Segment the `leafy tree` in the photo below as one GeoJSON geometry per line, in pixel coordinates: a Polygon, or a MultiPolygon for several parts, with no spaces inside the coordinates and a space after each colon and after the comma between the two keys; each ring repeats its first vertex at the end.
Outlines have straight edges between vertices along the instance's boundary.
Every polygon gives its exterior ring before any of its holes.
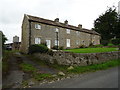
{"type": "Polygon", "coordinates": [[[109,8],[109,9],[105,11],[105,13],[99,16],[94,22],[94,26],[93,30],[94,30],[99,33],[101,34],[101,39],[104,40],[108,40],[108,41],[117,36],[119,31],[118,28],[118,15],[116,11],[116,8],[112,9],[114,8],[109,8]]]}
{"type": "Polygon", "coordinates": [[[2,46],[4,49],[4,45],[7,40],[7,39],[3,33],[2,34],[2,46]]]}

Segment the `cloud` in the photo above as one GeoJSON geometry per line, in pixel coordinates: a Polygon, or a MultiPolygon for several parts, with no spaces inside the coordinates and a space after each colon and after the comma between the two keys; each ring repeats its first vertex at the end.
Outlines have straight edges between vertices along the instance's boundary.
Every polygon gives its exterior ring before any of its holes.
{"type": "Polygon", "coordinates": [[[2,30],[6,36],[7,36],[9,40],[8,42],[12,42],[12,37],[15,35],[19,35],[17,36],[21,37],[21,28],[23,17],[24,14],[28,14],[32,15],[37,16],[48,19],[53,20],[57,17],[59,17],[61,22],[63,22],[67,19],[69,22],[69,24],[74,25],[82,24],[84,28],[88,28],[89,29],[93,27],[93,23],[96,18],[107,9],[107,6],[112,6],[114,3],[116,7],[119,0],[0,0],[0,30],[2,30]]]}

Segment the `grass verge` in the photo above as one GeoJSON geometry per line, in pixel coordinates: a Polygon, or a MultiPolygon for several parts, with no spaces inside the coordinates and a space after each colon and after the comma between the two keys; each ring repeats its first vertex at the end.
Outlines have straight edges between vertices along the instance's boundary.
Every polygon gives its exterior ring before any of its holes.
{"type": "Polygon", "coordinates": [[[20,65],[21,69],[25,72],[27,73],[30,72],[29,74],[33,75],[32,76],[32,78],[36,79],[38,81],[45,80],[43,79],[48,79],[52,78],[52,75],[48,73],[42,73],[36,68],[30,64],[23,63],[21,64],[20,65]]]}
{"type": "Polygon", "coordinates": [[[7,74],[9,70],[10,65],[9,62],[11,55],[12,57],[13,52],[11,51],[5,51],[7,50],[3,51],[3,55],[2,64],[2,68],[3,76],[7,74]]]}
{"type": "Polygon", "coordinates": [[[105,52],[118,51],[117,48],[78,48],[80,49],[75,49],[63,50],[66,51],[76,53],[96,53],[105,52]]]}
{"type": "Polygon", "coordinates": [[[118,60],[113,60],[105,62],[100,64],[96,64],[87,66],[79,66],[73,67],[75,68],[71,70],[67,70],[68,73],[81,73],[94,71],[107,69],[111,67],[120,66],[120,59],[118,60]]]}

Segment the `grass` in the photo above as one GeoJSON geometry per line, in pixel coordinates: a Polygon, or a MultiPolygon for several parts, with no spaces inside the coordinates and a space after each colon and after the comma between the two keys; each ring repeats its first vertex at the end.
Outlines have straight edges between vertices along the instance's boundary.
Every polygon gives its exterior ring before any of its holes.
{"type": "Polygon", "coordinates": [[[105,52],[118,51],[117,48],[78,48],[80,49],[75,49],[63,50],[66,51],[76,53],[96,53],[105,52]]]}
{"type": "Polygon", "coordinates": [[[24,72],[34,72],[38,70],[30,64],[27,64],[23,63],[21,64],[20,65],[20,66],[24,72]]]}
{"type": "Polygon", "coordinates": [[[74,67],[75,68],[71,70],[67,70],[68,73],[81,73],[93,71],[102,70],[107,69],[111,67],[119,66],[120,64],[120,59],[118,60],[113,60],[105,62],[100,64],[96,64],[87,66],[78,66],[74,67]]]}
{"type": "Polygon", "coordinates": [[[49,79],[53,77],[51,74],[45,73],[41,73],[43,74],[39,73],[39,74],[34,73],[34,78],[39,81],[46,79],[49,79]]]}
{"type": "MultiPolygon", "coordinates": [[[[38,74],[39,70],[30,64],[23,63],[21,64],[20,65],[21,68],[24,72],[31,72],[32,77],[37,80],[40,81],[44,79],[47,79],[52,78],[52,75],[48,73],[39,73],[38,74]]],[[[29,74],[30,74],[31,73],[29,73],[29,74]]]]}
{"type": "Polygon", "coordinates": [[[9,60],[13,53],[14,52],[10,51],[4,50],[3,53],[2,65],[2,69],[3,75],[7,74],[9,70],[10,65],[9,64],[9,60]]]}

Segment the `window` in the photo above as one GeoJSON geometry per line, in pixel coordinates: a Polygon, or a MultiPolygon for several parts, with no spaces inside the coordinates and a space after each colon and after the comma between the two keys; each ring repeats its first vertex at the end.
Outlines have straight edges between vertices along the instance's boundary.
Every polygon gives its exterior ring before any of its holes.
{"type": "Polygon", "coordinates": [[[76,34],[79,35],[81,33],[78,31],[76,31],[76,34]]]}
{"type": "Polygon", "coordinates": [[[41,25],[37,24],[35,24],[35,28],[37,29],[41,29],[41,25]]]}
{"type": "Polygon", "coordinates": [[[57,28],[56,27],[55,32],[59,32],[59,29],[57,28]]]}
{"type": "Polygon", "coordinates": [[[66,29],[66,33],[69,34],[70,34],[70,29],[66,29]]]}
{"type": "Polygon", "coordinates": [[[51,40],[46,40],[47,47],[50,49],[51,47],[51,40]]]}
{"type": "Polygon", "coordinates": [[[76,40],[76,44],[79,45],[79,40],[76,40]]]}
{"type": "Polygon", "coordinates": [[[70,39],[67,39],[66,44],[67,42],[67,47],[70,47],[70,39]]]}
{"type": "Polygon", "coordinates": [[[55,46],[57,46],[57,42],[59,47],[59,41],[57,40],[55,40],[55,46]]]}
{"type": "Polygon", "coordinates": [[[41,43],[41,39],[39,38],[35,38],[35,44],[40,44],[41,43]]]}

